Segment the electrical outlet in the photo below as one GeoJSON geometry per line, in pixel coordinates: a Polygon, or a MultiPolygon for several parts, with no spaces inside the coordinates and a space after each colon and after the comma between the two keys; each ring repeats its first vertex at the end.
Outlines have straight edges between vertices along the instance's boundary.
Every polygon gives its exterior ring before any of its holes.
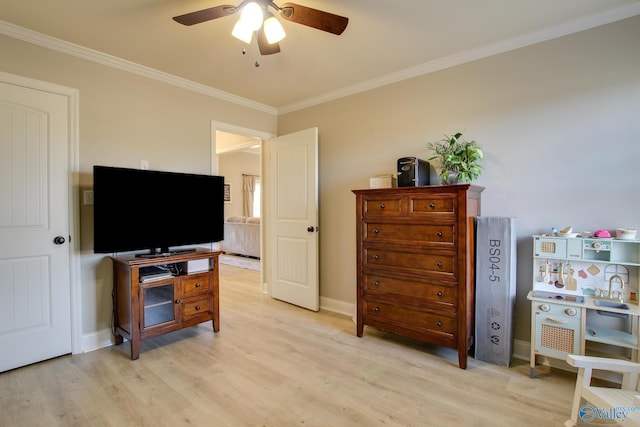
{"type": "Polygon", "coordinates": [[[85,190],[83,193],[83,201],[84,205],[93,205],[94,203],[94,192],[91,190],[85,190]]]}
{"type": "Polygon", "coordinates": [[[148,170],[149,168],[149,162],[146,160],[141,160],[140,164],[140,168],[143,170],[148,170]]]}

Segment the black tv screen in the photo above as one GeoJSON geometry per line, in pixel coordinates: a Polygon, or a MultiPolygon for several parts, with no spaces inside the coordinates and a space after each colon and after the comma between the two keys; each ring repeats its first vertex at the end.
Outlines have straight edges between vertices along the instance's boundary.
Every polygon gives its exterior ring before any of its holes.
{"type": "Polygon", "coordinates": [[[113,253],[148,249],[152,253],[169,253],[172,247],[221,241],[224,237],[223,232],[224,201],[223,196],[224,178],[220,176],[154,171],[102,166],[94,166],[93,172],[94,188],[94,253],[113,253]]]}

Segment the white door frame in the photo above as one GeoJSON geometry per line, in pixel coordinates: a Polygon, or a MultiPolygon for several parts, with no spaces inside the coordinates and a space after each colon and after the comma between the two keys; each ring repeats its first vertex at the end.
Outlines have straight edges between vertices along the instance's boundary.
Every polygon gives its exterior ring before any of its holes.
{"type": "Polygon", "coordinates": [[[82,353],[82,318],[80,281],[81,277],[80,262],[80,246],[79,205],[79,90],[25,77],[11,74],[0,71],[0,81],[27,88],[53,93],[67,97],[69,109],[68,115],[69,119],[69,149],[68,153],[69,169],[69,199],[68,204],[70,237],[68,246],[69,250],[70,306],[71,313],[71,346],[72,354],[82,353]]]}
{"type": "MultiPolygon", "coordinates": [[[[264,179],[264,170],[263,172],[265,142],[277,136],[276,134],[216,121],[211,121],[211,175],[217,174],[218,167],[217,163],[216,144],[216,131],[242,135],[261,139],[260,147],[260,171],[262,191],[263,197],[261,197],[261,209],[263,219],[267,213],[264,194],[268,194],[268,179],[264,179]]],[[[266,276],[264,259],[269,257],[265,250],[266,246],[264,244],[265,238],[268,234],[265,229],[264,220],[260,220],[260,251],[261,255],[260,282],[260,290],[262,293],[269,294],[268,287],[264,280],[266,276]]]]}

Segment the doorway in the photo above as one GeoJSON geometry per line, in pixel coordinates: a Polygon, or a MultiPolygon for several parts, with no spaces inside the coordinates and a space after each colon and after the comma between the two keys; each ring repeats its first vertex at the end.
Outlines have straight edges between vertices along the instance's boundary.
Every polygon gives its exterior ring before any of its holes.
{"type": "Polygon", "coordinates": [[[225,204],[224,208],[225,228],[225,241],[221,242],[220,248],[226,253],[219,258],[221,263],[250,270],[260,270],[260,292],[267,293],[262,258],[264,229],[262,223],[263,201],[262,156],[263,140],[270,139],[274,135],[239,127],[215,122],[212,125],[212,174],[225,176],[225,204]],[[245,189],[246,181],[250,181],[252,200],[248,200],[245,189]]]}
{"type": "MultiPolygon", "coordinates": [[[[258,148],[255,139],[260,139],[261,165],[260,169],[269,175],[262,178],[261,216],[265,219],[260,221],[260,291],[281,300],[315,311],[319,310],[318,207],[318,128],[312,128],[277,137],[273,135],[265,137],[235,129],[230,129],[214,124],[212,128],[212,154],[212,166],[214,172],[218,170],[219,158],[216,142],[219,135],[222,139],[222,132],[253,137],[255,140],[240,142],[242,148],[252,147],[258,148]],[[264,262],[265,256],[269,258],[267,263],[264,262]]],[[[233,200],[233,190],[229,190],[229,200],[233,200]]],[[[227,234],[225,230],[225,240],[222,244],[226,244],[227,234]]]]}

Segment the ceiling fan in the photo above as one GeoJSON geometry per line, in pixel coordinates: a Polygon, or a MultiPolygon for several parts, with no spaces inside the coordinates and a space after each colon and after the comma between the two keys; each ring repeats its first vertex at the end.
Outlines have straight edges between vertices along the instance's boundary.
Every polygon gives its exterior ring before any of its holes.
{"type": "Polygon", "coordinates": [[[221,5],[173,17],[176,22],[189,26],[241,12],[240,17],[233,30],[232,35],[246,43],[250,43],[254,32],[258,31],[257,38],[259,48],[261,55],[268,55],[280,52],[279,41],[286,35],[281,25],[268,9],[272,7],[283,19],[334,34],[339,35],[344,31],[348,23],[348,18],[293,3],[284,3],[280,7],[271,0],[244,0],[238,6],[226,5],[221,5]]]}

